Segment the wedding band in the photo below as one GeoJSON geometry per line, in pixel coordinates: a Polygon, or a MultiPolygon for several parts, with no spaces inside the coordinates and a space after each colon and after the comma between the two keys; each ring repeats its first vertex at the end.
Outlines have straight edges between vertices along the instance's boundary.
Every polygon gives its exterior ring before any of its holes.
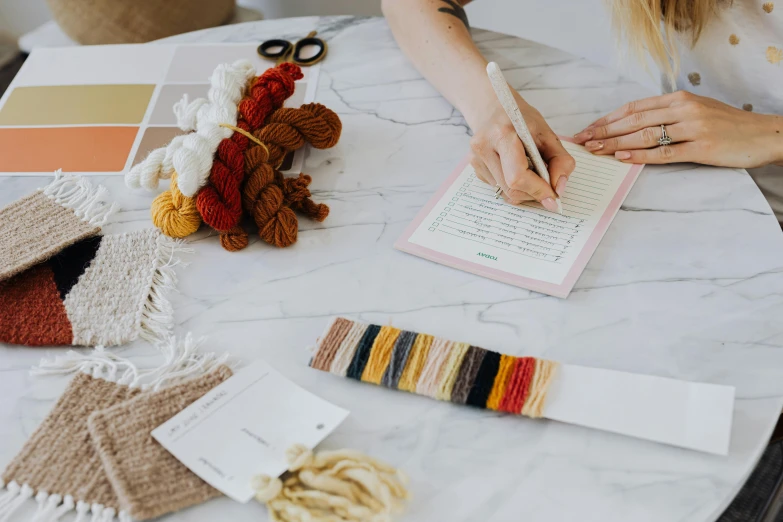
{"type": "Polygon", "coordinates": [[[499,199],[501,196],[503,190],[499,184],[496,185],[496,190],[494,195],[495,199],[499,199]]]}
{"type": "Polygon", "coordinates": [[[665,127],[666,126],[662,124],[661,126],[660,124],[662,136],[658,141],[658,142],[660,146],[665,146],[669,145],[674,141],[667,134],[665,127]]]}

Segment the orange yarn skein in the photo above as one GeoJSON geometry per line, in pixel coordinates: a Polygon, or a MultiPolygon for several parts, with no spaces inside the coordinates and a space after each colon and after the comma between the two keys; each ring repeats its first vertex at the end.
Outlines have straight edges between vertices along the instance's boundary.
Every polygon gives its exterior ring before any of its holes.
{"type": "MultiPolygon", "coordinates": [[[[269,151],[269,162],[278,166],[288,152],[300,149],[306,142],[318,149],[325,149],[334,146],[339,140],[342,128],[342,124],[336,113],[319,103],[303,104],[300,108],[281,108],[273,112],[267,119],[267,124],[254,132],[254,136],[264,143],[269,151]]],[[[261,147],[250,145],[246,154],[251,153],[261,147]]]]}

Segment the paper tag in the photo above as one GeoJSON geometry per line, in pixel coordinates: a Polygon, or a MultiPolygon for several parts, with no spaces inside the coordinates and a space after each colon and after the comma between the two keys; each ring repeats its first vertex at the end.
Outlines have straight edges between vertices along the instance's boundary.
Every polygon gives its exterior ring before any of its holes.
{"type": "Polygon", "coordinates": [[[302,389],[271,368],[266,362],[259,360],[246,367],[199,399],[175,416],[152,431],[152,435],[159,443],[199,477],[232,499],[246,504],[254,495],[249,483],[254,475],[278,476],[288,469],[284,451],[294,444],[300,443],[312,448],[336,428],[350,413],[302,389]]]}
{"type": "Polygon", "coordinates": [[[720,455],[727,455],[729,450],[735,395],[734,387],[714,384],[690,382],[675,379],[596,368],[568,365],[560,365],[547,395],[544,415],[546,418],[720,455]]]}

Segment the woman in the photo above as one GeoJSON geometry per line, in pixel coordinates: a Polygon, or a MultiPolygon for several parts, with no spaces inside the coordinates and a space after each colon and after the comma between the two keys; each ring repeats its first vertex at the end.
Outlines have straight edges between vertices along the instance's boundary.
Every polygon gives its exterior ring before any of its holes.
{"type": "MultiPolygon", "coordinates": [[[[574,137],[597,155],[613,155],[621,161],[636,163],[694,162],[727,167],[748,168],[778,217],[783,222],[783,121],[783,55],[783,4],[776,9],[774,3],[752,0],[613,0],[613,16],[621,38],[641,58],[647,51],[667,77],[666,83],[684,90],[632,102],[597,120],[574,137]],[[659,145],[662,124],[673,141],[671,145],[659,145]]],[[[481,180],[501,187],[507,200],[514,203],[534,199],[550,210],[556,210],[555,198],[564,190],[575,163],[538,112],[517,94],[518,104],[550,170],[551,186],[528,169],[524,150],[485,75],[486,62],[470,38],[468,19],[462,6],[471,0],[383,0],[383,9],[399,45],[416,67],[463,115],[474,132],[472,164],[481,180]]]]}

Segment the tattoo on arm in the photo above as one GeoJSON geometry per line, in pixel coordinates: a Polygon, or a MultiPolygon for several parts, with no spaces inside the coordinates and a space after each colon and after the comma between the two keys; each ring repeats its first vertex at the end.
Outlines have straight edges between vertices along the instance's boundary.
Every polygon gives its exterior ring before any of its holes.
{"type": "Polygon", "coordinates": [[[440,7],[437,11],[449,14],[459,19],[464,24],[467,29],[471,29],[470,28],[469,22],[465,11],[461,5],[453,0],[440,0],[450,7],[440,7]]]}

